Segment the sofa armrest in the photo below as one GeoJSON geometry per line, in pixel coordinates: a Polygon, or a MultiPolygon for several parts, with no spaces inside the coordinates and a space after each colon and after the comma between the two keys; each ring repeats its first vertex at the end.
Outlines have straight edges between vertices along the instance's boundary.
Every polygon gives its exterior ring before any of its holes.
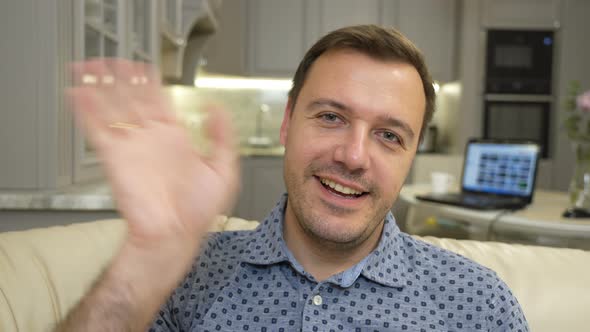
{"type": "Polygon", "coordinates": [[[25,231],[0,233],[0,331],[46,331],[67,313],[87,290],[120,246],[125,232],[125,223],[119,220],[110,220],[66,226],[61,226],[25,231]]]}

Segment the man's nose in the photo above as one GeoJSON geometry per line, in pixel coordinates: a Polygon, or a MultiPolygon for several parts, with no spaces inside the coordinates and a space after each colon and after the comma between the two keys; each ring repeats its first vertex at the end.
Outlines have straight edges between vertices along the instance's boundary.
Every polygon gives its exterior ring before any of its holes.
{"type": "Polygon", "coordinates": [[[338,144],[334,152],[334,160],[341,163],[351,171],[368,169],[370,162],[369,150],[370,138],[368,133],[361,128],[356,129],[351,129],[343,140],[337,143],[338,144]]]}

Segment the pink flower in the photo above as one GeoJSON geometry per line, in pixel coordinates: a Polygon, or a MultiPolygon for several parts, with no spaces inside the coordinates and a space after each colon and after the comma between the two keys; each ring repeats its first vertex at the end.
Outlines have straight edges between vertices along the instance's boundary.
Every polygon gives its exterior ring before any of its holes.
{"type": "Polygon", "coordinates": [[[590,112],[590,90],[578,96],[576,100],[578,109],[584,112],[590,112]]]}

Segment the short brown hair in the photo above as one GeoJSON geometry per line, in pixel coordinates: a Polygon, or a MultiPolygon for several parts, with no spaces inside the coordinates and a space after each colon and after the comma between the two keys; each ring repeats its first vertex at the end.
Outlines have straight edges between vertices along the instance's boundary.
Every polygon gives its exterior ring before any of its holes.
{"type": "Polygon", "coordinates": [[[418,72],[422,81],[426,102],[425,111],[420,134],[420,141],[423,136],[425,127],[431,119],[435,108],[435,93],[432,79],[425,63],[422,53],[411,41],[394,28],[386,28],[375,25],[358,25],[339,29],[329,33],[314,44],[307,52],[300,63],[293,78],[293,84],[289,94],[293,109],[311,66],[322,54],[330,50],[345,49],[355,50],[379,60],[400,62],[412,65],[418,72]]]}

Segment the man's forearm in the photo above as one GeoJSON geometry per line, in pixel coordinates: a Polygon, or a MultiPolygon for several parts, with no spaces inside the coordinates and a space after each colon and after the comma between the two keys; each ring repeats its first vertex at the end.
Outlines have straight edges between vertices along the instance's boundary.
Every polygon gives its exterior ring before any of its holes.
{"type": "Polygon", "coordinates": [[[159,251],[139,249],[133,246],[125,245],[109,267],[102,275],[89,292],[56,328],[55,332],[84,331],[145,331],[159,309],[166,300],[185,274],[189,267],[195,252],[194,246],[180,248],[178,243],[169,248],[161,247],[159,251]]]}

